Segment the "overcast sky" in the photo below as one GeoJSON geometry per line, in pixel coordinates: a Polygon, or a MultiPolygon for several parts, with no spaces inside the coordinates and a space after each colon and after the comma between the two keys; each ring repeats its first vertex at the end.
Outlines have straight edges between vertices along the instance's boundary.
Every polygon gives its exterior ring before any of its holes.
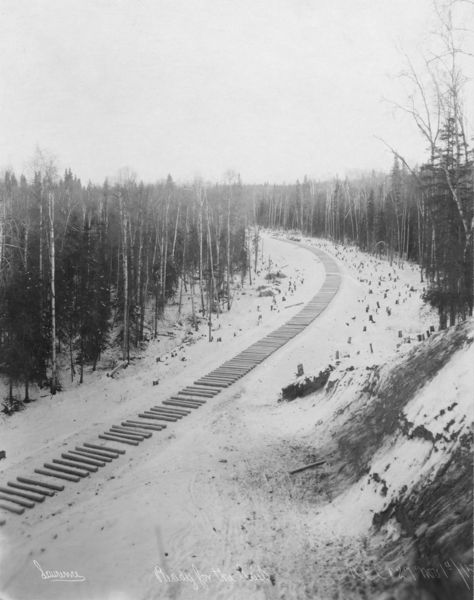
{"type": "Polygon", "coordinates": [[[423,156],[424,144],[409,120],[396,112],[384,98],[403,102],[406,92],[398,75],[404,66],[400,46],[411,54],[423,46],[434,23],[431,0],[0,0],[0,168],[25,169],[36,144],[56,154],[60,168],[69,167],[82,179],[100,182],[124,166],[131,166],[143,180],[154,181],[171,173],[176,180],[192,179],[196,174],[210,180],[221,180],[227,168],[240,172],[244,182],[277,182],[345,173],[352,169],[388,169],[392,161],[389,151],[373,136],[383,137],[414,162],[423,156]]]}

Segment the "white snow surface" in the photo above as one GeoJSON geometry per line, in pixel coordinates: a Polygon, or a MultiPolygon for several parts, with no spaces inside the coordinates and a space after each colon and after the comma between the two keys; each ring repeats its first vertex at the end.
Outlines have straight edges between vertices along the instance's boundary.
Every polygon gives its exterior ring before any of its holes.
{"type": "MultiPolygon", "coordinates": [[[[366,559],[364,549],[373,516],[405,485],[409,486],[441,465],[451,448],[433,455],[428,441],[394,438],[373,457],[372,470],[383,472],[389,491],[384,498],[366,477],[339,496],[308,500],[296,493],[300,479],[287,473],[308,461],[298,448],[313,446],[321,453],[364,377],[365,366],[397,361],[417,343],[415,337],[437,323],[436,316],[420,301],[423,288],[417,267],[404,263],[399,266],[326,241],[303,239],[338,258],[342,277],[340,291],[325,311],[302,333],[250,373],[195,412],[135,447],[126,447],[126,454],[79,483],[65,483],[65,490],[20,516],[5,514],[6,524],[0,528],[0,598],[9,600],[199,598],[211,599],[310,598],[325,600],[337,592],[351,567],[366,559]],[[335,375],[354,365],[352,386],[343,387],[327,402],[319,393],[288,403],[277,403],[281,388],[293,380],[299,362],[309,375],[336,364],[335,375]],[[69,582],[44,579],[37,565],[44,571],[76,571],[85,581],[69,582]]],[[[221,336],[222,342],[207,342],[207,327],[202,325],[193,344],[181,344],[185,328],[175,328],[176,338],[150,342],[142,358],[110,380],[103,371],[87,374],[84,385],[74,384],[54,397],[46,396],[10,417],[0,416],[0,447],[8,455],[0,464],[0,483],[32,474],[34,468],[85,441],[94,441],[100,432],[154,404],[202,376],[290,318],[303,306],[283,307],[308,301],[323,283],[323,267],[305,248],[284,242],[284,236],[266,232],[263,237],[263,253],[259,262],[260,275],[236,294],[232,310],[214,321],[214,340],[221,336]],[[276,295],[279,311],[270,311],[271,297],[258,297],[257,286],[264,285],[270,256],[273,272],[279,268],[289,277],[281,280],[282,293],[276,295]],[[288,292],[288,281],[296,282],[296,292],[288,292]],[[171,356],[171,345],[176,344],[176,356],[171,356]],[[258,307],[264,318],[258,326],[258,307]]],[[[407,418],[436,432],[450,419],[472,421],[471,376],[472,354],[460,352],[406,407],[407,418]],[[447,416],[434,420],[444,406],[459,403],[447,416]]]]}

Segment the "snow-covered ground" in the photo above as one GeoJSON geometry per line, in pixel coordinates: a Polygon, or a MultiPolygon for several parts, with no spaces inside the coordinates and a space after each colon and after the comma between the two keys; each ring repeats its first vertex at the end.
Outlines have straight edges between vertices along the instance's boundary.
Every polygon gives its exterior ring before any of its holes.
{"type": "MultiPolygon", "coordinates": [[[[403,485],[407,485],[442,459],[429,456],[427,441],[397,438],[375,455],[371,466],[382,471],[388,461],[391,466],[384,474],[389,490],[383,497],[367,477],[339,494],[324,482],[332,477],[330,460],[321,469],[317,486],[306,472],[289,476],[289,470],[325,456],[338,423],[346,423],[353,395],[366,380],[368,367],[399,361],[418,343],[415,337],[436,324],[436,316],[422,305],[420,276],[416,267],[392,265],[359,252],[318,240],[302,240],[326,250],[339,260],[343,280],[336,298],[312,325],[245,377],[183,421],[175,423],[93,475],[18,517],[10,514],[0,532],[0,590],[4,599],[81,598],[141,599],[162,598],[250,599],[267,598],[362,598],[365,591],[354,586],[349,597],[347,581],[361,565],[372,565],[367,543],[372,518],[403,485]],[[338,390],[324,400],[317,393],[290,403],[277,402],[282,387],[293,381],[299,362],[309,375],[334,364],[331,381],[338,382],[338,390]],[[75,571],[86,579],[81,582],[58,582],[42,579],[38,565],[44,570],[75,571]]],[[[131,417],[198,378],[290,318],[319,288],[323,279],[322,265],[309,251],[266,233],[258,278],[237,294],[231,312],[220,315],[212,344],[207,341],[207,328],[203,324],[194,344],[180,344],[184,329],[176,329],[176,350],[163,352],[163,341],[151,343],[142,358],[112,380],[103,371],[89,376],[85,384],[29,405],[27,410],[0,421],[1,444],[8,456],[1,464],[1,483],[29,473],[62,450],[91,439],[115,422],[131,417]],[[281,279],[281,293],[276,294],[278,310],[271,310],[272,297],[260,297],[256,287],[264,285],[270,256],[273,271],[280,269],[289,277],[281,279]],[[296,283],[296,292],[288,291],[290,280],[296,283]]],[[[440,412],[447,393],[441,373],[405,408],[410,421],[442,424],[424,416],[427,403],[431,416],[440,412]]],[[[461,353],[448,366],[458,378],[456,418],[473,413],[465,400],[469,392],[468,357],[461,353]]]]}

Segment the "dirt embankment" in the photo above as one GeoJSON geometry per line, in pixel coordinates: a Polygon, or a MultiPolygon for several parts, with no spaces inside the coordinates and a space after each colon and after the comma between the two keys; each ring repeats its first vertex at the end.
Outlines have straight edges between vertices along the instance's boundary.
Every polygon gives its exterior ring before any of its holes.
{"type": "Polygon", "coordinates": [[[472,390],[473,320],[432,336],[395,363],[366,368],[365,373],[348,370],[335,372],[324,390],[313,397],[317,405],[334,404],[333,414],[315,433],[315,457],[323,454],[316,447],[324,439],[325,456],[329,464],[328,469],[306,472],[299,482],[306,492],[293,490],[294,496],[308,497],[308,488],[314,504],[319,507],[324,498],[336,502],[349,493],[351,501],[343,507],[352,509],[356,520],[358,512],[369,512],[373,515],[368,553],[376,557],[369,568],[359,568],[355,578],[349,573],[345,582],[347,591],[358,597],[354,588],[367,575],[365,597],[392,600],[464,600],[472,597],[473,523],[473,439],[468,395],[472,390]],[[322,428],[328,431],[322,438],[322,428]]]}
{"type": "Polygon", "coordinates": [[[431,481],[423,481],[408,495],[392,501],[386,510],[374,516],[375,531],[380,531],[394,520],[401,527],[402,537],[386,544],[381,554],[381,560],[390,562],[392,556],[402,554],[410,557],[402,569],[395,567],[394,572],[398,580],[398,598],[414,587],[424,600],[470,600],[472,596],[473,532],[473,481],[472,434],[463,436],[457,449],[431,481]]]}
{"type": "MultiPolygon", "coordinates": [[[[465,323],[446,332],[441,332],[431,337],[429,341],[416,347],[404,359],[394,366],[390,364],[375,368],[368,376],[366,383],[354,404],[359,407],[350,412],[350,417],[343,425],[337,441],[339,452],[346,465],[346,472],[351,481],[358,480],[362,475],[369,472],[372,457],[388,437],[401,433],[412,439],[418,437],[432,441],[435,446],[438,441],[455,442],[461,430],[454,430],[433,435],[429,429],[422,425],[415,425],[407,419],[404,409],[422,387],[426,385],[449,361],[456,352],[473,341],[470,323],[465,323]]],[[[430,413],[430,406],[425,409],[430,413]]]]}
{"type": "MultiPolygon", "coordinates": [[[[356,476],[370,471],[371,457],[388,436],[400,435],[428,440],[434,453],[446,454],[447,459],[433,475],[424,477],[406,495],[402,490],[390,503],[387,508],[374,516],[374,527],[379,532],[391,522],[396,524],[401,534],[396,541],[387,543],[381,552],[380,561],[389,563],[392,556],[398,556],[398,563],[405,566],[394,573],[395,585],[393,591],[397,599],[408,593],[431,600],[467,600],[472,597],[473,529],[473,437],[471,428],[467,428],[464,417],[455,415],[456,402],[446,398],[446,406],[435,415],[430,415],[430,406],[426,406],[427,422],[416,425],[407,418],[403,409],[419,390],[445,367],[456,352],[462,348],[467,349],[473,342],[470,323],[466,323],[433,337],[429,344],[420,346],[406,357],[404,361],[384,374],[384,370],[375,371],[365,392],[372,399],[365,409],[354,416],[350,429],[342,434],[339,440],[339,448],[351,472],[356,476]],[[453,414],[441,431],[430,428],[430,417],[435,420],[449,413],[453,414]]],[[[452,381],[452,389],[456,387],[456,381],[452,381]]]]}

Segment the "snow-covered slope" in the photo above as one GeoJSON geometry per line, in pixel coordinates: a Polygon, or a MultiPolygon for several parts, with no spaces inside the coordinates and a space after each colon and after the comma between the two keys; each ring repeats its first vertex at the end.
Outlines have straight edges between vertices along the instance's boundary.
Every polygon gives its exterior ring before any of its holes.
{"type": "MultiPolygon", "coordinates": [[[[363,599],[397,592],[401,585],[410,583],[409,598],[417,598],[416,582],[405,582],[386,569],[416,560],[409,530],[396,520],[396,510],[425,490],[463,445],[472,419],[471,324],[430,335],[437,318],[422,305],[418,270],[408,265],[394,265],[349,249],[313,240],[340,259],[343,281],[335,300],[308,329],[249,374],[190,417],[169,427],[164,435],[154,436],[94,477],[68,486],[64,492],[0,529],[0,591],[13,600],[50,598],[193,599],[363,599]],[[331,364],[335,367],[325,390],[290,402],[279,402],[281,388],[294,380],[297,365],[302,363],[306,374],[317,373],[331,364]],[[68,583],[43,580],[34,560],[44,569],[75,570],[86,579],[82,582],[68,583]],[[290,470],[322,458],[326,464],[290,476],[290,470]],[[419,343],[416,336],[429,330],[430,337],[419,343]]],[[[270,309],[272,297],[260,297],[258,290],[246,290],[230,314],[221,316],[222,343],[200,340],[155,363],[160,349],[152,344],[144,359],[112,381],[98,374],[93,382],[54,399],[44,399],[1,425],[8,453],[2,480],[39,463],[61,444],[73,444],[123,415],[128,417],[159,396],[173,392],[242,349],[291,316],[299,307],[283,308],[311,298],[321,284],[321,267],[310,253],[266,235],[264,265],[270,256],[289,278],[281,280],[287,300],[278,294],[278,312],[270,309]],[[290,278],[298,287],[290,297],[287,287],[290,278]],[[263,324],[258,326],[257,304],[263,314],[263,324]],[[161,384],[151,386],[158,375],[161,384]]],[[[408,503],[405,510],[415,522],[418,517],[408,503]]],[[[265,284],[263,269],[256,286],[265,284]]]]}

